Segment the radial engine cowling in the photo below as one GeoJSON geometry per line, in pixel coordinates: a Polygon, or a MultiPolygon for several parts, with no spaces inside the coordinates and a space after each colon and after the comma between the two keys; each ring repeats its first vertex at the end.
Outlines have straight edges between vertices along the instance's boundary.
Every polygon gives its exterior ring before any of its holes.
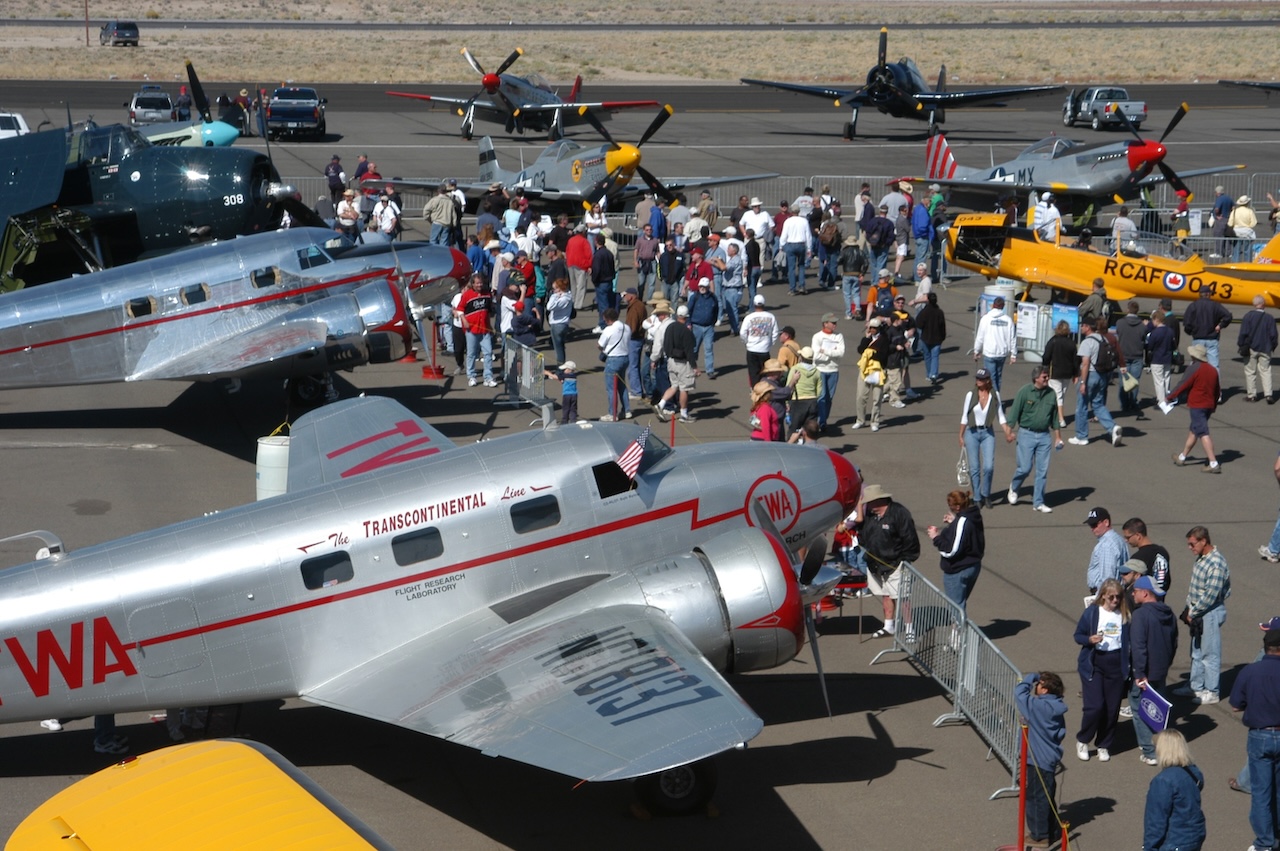
{"type": "Polygon", "coordinates": [[[786,551],[780,542],[759,530],[751,528],[724,533],[685,555],[632,571],[648,605],[664,610],[710,662],[722,671],[744,671],[773,668],[793,658],[803,644],[803,622],[796,575],[786,551]]]}

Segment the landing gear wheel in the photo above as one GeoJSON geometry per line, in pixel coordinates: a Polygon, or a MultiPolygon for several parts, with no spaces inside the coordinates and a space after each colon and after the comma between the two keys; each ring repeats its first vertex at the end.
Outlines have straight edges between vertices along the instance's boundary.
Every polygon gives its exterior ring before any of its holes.
{"type": "Polygon", "coordinates": [[[469,123],[463,123],[461,130],[461,136],[463,140],[470,141],[473,136],[473,126],[469,123]]]}
{"type": "Polygon", "coordinates": [[[1103,127],[1100,117],[1096,115],[1094,115],[1091,122],[1091,128],[1095,131],[1100,131],[1103,127]]]}
{"type": "Polygon", "coordinates": [[[844,140],[849,141],[853,140],[855,133],[855,125],[850,122],[846,122],[844,126],[843,137],[844,140]]]}
{"type": "Polygon", "coordinates": [[[324,141],[327,135],[327,129],[326,125],[323,121],[316,130],[316,137],[318,141],[324,141]]]}
{"type": "Polygon", "coordinates": [[[287,382],[287,388],[291,401],[300,408],[309,409],[316,408],[326,402],[329,385],[328,376],[322,373],[314,375],[291,378],[287,382]]]}
{"type": "Polygon", "coordinates": [[[1073,118],[1068,110],[1064,110],[1062,118],[1062,122],[1065,127],[1073,127],[1075,123],[1073,118]]]}
{"type": "Polygon", "coordinates": [[[681,816],[691,814],[705,808],[714,793],[718,778],[717,763],[712,759],[705,759],[698,762],[674,768],[637,779],[636,784],[637,793],[642,803],[654,814],[681,816]]]}

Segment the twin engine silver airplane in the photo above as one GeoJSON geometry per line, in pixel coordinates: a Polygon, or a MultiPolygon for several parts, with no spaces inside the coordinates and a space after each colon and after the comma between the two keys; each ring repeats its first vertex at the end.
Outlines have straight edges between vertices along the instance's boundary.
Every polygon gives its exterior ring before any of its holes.
{"type": "Polygon", "coordinates": [[[452,248],[418,243],[357,245],[325,228],[299,228],[192,246],[170,254],[103,271],[0,294],[0,389],[157,379],[202,380],[256,377],[288,377],[297,402],[314,402],[315,378],[370,362],[385,362],[403,357],[411,345],[409,310],[443,301],[471,272],[464,255],[452,248]]]}
{"type": "Polygon", "coordinates": [[[389,398],[366,397],[325,406],[298,419],[292,430],[286,494],[72,553],[49,531],[19,535],[42,540],[47,557],[0,573],[0,722],[292,698],[368,717],[584,780],[639,778],[646,802],[675,812],[697,809],[710,794],[714,773],[704,759],[752,740],[764,724],[721,674],[771,668],[793,659],[803,645],[807,609],[838,581],[839,571],[820,565],[826,545],[821,536],[858,504],[862,483],[850,461],[832,452],[782,444],[714,443],[673,449],[630,424],[582,423],[460,446],[389,398]],[[802,570],[791,553],[808,548],[802,570]]]}
{"type": "Polygon", "coordinates": [[[546,131],[549,142],[563,138],[565,126],[586,123],[579,110],[584,108],[600,119],[606,119],[614,112],[624,109],[658,106],[655,100],[578,102],[583,77],[577,76],[567,99],[562,99],[543,77],[535,73],[524,77],[505,73],[524,52],[518,46],[493,73],[486,72],[465,46],[461,52],[470,66],[481,78],[481,91],[467,99],[405,92],[387,92],[388,95],[423,100],[434,106],[438,103],[462,116],[461,136],[468,141],[473,137],[475,120],[482,120],[503,124],[507,132],[546,131]]]}
{"type": "Polygon", "coordinates": [[[1003,101],[1057,91],[1065,87],[1058,85],[1025,86],[946,92],[946,66],[941,68],[936,89],[930,89],[917,65],[907,56],[894,63],[887,62],[887,27],[880,30],[877,64],[868,71],[864,86],[854,89],[819,86],[742,78],[742,83],[773,88],[833,100],[836,107],[843,105],[851,107],[851,118],[844,128],[844,138],[852,139],[856,134],[859,109],[867,105],[893,117],[927,121],[930,133],[945,120],[945,109],[979,105],[1000,106],[1003,101]]]}

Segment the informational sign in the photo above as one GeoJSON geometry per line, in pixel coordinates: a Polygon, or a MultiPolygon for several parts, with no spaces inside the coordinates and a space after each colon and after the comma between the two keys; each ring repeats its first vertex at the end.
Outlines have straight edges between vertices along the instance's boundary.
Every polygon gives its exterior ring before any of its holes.
{"type": "Polygon", "coordinates": [[[1139,704],[1139,714],[1143,721],[1156,733],[1162,732],[1167,728],[1170,717],[1171,704],[1168,700],[1152,687],[1148,687],[1141,692],[1139,704]]]}

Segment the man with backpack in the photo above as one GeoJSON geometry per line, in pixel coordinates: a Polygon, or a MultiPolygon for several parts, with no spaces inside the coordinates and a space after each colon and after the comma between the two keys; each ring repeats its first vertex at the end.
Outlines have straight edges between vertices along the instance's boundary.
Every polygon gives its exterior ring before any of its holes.
{"type": "Polygon", "coordinates": [[[1109,432],[1113,447],[1121,444],[1121,427],[1116,424],[1106,405],[1106,388],[1117,368],[1121,366],[1117,350],[1113,342],[1102,333],[1101,320],[1088,317],[1080,320],[1081,340],[1076,353],[1080,360],[1080,368],[1075,425],[1076,434],[1068,442],[1074,445],[1082,446],[1088,444],[1089,412],[1090,407],[1105,432],[1109,432]]]}
{"type": "Polygon", "coordinates": [[[833,201],[817,231],[819,262],[819,283],[824,290],[833,288],[839,278],[837,271],[838,260],[844,238],[838,203],[833,201]]]}
{"type": "Polygon", "coordinates": [[[845,238],[843,247],[839,255],[838,261],[842,274],[842,289],[846,310],[846,319],[863,321],[864,315],[861,304],[861,285],[869,267],[869,262],[866,254],[860,247],[856,236],[851,235],[845,238]]]}
{"type": "Polygon", "coordinates": [[[870,256],[870,273],[875,275],[886,266],[890,250],[894,247],[895,223],[888,217],[889,209],[887,205],[881,204],[878,211],[878,215],[863,226],[863,231],[870,256]]]}

